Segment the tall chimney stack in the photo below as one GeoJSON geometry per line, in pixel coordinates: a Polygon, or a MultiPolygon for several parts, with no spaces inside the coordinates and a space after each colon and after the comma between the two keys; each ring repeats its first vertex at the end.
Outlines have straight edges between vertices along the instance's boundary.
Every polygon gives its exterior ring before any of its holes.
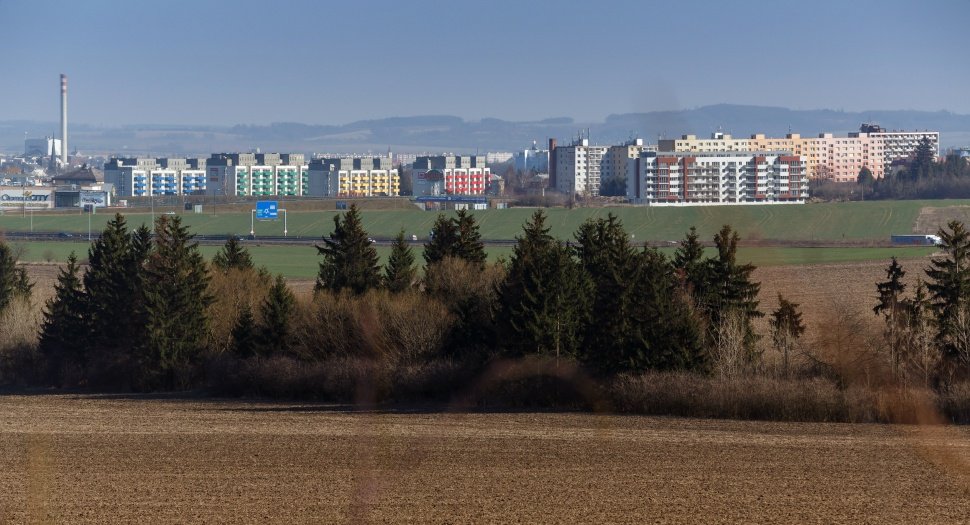
{"type": "Polygon", "coordinates": [[[62,162],[66,167],[68,160],[68,148],[67,125],[67,78],[65,74],[60,74],[61,94],[61,158],[62,162]]]}

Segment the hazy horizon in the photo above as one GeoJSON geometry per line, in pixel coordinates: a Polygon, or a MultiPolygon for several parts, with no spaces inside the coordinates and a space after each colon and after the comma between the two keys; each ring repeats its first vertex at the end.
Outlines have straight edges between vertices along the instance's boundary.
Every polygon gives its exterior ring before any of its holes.
{"type": "Polygon", "coordinates": [[[6,102],[0,120],[57,121],[58,74],[68,74],[70,122],[95,126],[153,125],[222,126],[287,122],[336,125],[395,116],[449,115],[473,122],[487,117],[511,121],[536,121],[566,116],[578,122],[601,122],[609,115],[730,104],[851,111],[908,110],[970,113],[963,87],[970,81],[970,71],[940,49],[965,49],[970,39],[959,16],[965,5],[954,0],[937,0],[916,7],[901,0],[878,2],[817,1],[811,8],[754,0],[741,4],[606,2],[594,6],[544,2],[519,3],[506,0],[484,4],[372,1],[333,5],[300,0],[272,3],[257,0],[143,3],[0,0],[0,16],[6,23],[7,70],[13,80],[0,85],[0,100],[6,102]]]}

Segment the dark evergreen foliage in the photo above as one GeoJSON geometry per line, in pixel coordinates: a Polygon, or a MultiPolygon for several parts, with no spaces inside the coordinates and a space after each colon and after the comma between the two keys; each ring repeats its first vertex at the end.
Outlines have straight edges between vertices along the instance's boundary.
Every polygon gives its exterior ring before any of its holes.
{"type": "Polygon", "coordinates": [[[237,320],[231,332],[232,341],[231,348],[234,354],[243,358],[254,356],[259,348],[257,325],[252,310],[248,304],[244,304],[237,320]]]}
{"type": "Polygon", "coordinates": [[[296,303],[295,297],[282,276],[278,275],[266,298],[263,302],[260,309],[261,319],[259,334],[259,352],[266,355],[288,352],[290,346],[291,332],[291,319],[296,303]]]}
{"type": "Polygon", "coordinates": [[[633,337],[630,345],[621,358],[621,367],[631,370],[641,370],[647,368],[667,370],[678,369],[705,371],[709,365],[709,357],[704,344],[704,328],[693,311],[689,296],[683,290],[675,268],[657,249],[645,248],[639,256],[639,268],[633,291],[633,337]]]}
{"type": "Polygon", "coordinates": [[[33,285],[29,280],[25,270],[21,267],[17,267],[17,262],[11,249],[6,243],[0,241],[0,314],[4,311],[15,298],[19,297],[28,298],[31,296],[33,285]]]}
{"type": "Polygon", "coordinates": [[[714,243],[717,250],[717,257],[708,260],[706,280],[703,293],[698,296],[699,303],[708,316],[712,336],[730,314],[739,314],[744,324],[744,343],[751,357],[757,338],[751,324],[753,318],[764,316],[759,310],[757,296],[760,289],[760,283],[751,282],[751,275],[756,267],[751,264],[738,264],[736,260],[737,248],[740,237],[730,226],[724,225],[714,238],[714,243]]]}
{"type": "Polygon", "coordinates": [[[230,235],[223,247],[213,258],[212,263],[215,268],[222,271],[227,271],[231,269],[239,269],[243,270],[253,268],[253,263],[249,251],[240,243],[238,238],[234,235],[230,235]]]}
{"type": "Polygon", "coordinates": [[[384,285],[391,293],[399,293],[410,289],[415,282],[417,270],[413,251],[405,238],[404,230],[402,229],[395,238],[388,260],[385,266],[384,285]]]}
{"type": "Polygon", "coordinates": [[[479,226],[476,221],[474,215],[470,214],[465,210],[459,210],[453,220],[457,235],[453,256],[467,261],[471,263],[483,266],[486,260],[486,255],[481,237],[479,226]]]}
{"type": "Polygon", "coordinates": [[[89,335],[86,314],[85,297],[82,287],[76,255],[72,252],[69,256],[67,266],[59,270],[53,296],[47,301],[39,341],[39,349],[55,367],[63,361],[74,361],[83,367],[87,363],[86,347],[83,343],[89,335]]]}
{"type": "Polygon", "coordinates": [[[968,338],[970,331],[970,322],[967,302],[970,297],[970,235],[963,223],[955,220],[948,223],[947,227],[939,230],[944,257],[935,257],[926,271],[928,279],[927,288],[937,322],[937,340],[944,352],[952,357],[966,355],[970,345],[968,338]]]}
{"type": "Polygon", "coordinates": [[[334,216],[335,229],[330,236],[323,238],[324,244],[315,246],[323,259],[320,265],[315,290],[324,290],[337,291],[348,290],[356,294],[361,294],[380,285],[381,281],[377,252],[362,225],[358,209],[354,203],[342,218],[339,214],[334,216]]]}
{"type": "Polygon", "coordinates": [[[783,369],[786,375],[789,370],[790,356],[796,342],[804,333],[806,328],[802,320],[802,314],[798,309],[799,304],[790,301],[778,294],[779,307],[772,312],[769,322],[774,347],[783,354],[783,369]]]}
{"type": "Polygon", "coordinates": [[[92,245],[88,252],[89,265],[83,276],[87,315],[89,319],[89,336],[86,342],[86,352],[95,351],[101,359],[108,361],[134,357],[140,353],[147,339],[146,327],[147,319],[144,303],[144,263],[152,246],[151,233],[144,227],[137,229],[134,235],[129,234],[124,216],[117,214],[106,226],[101,235],[92,245]]]}
{"type": "Polygon", "coordinates": [[[633,305],[633,285],[639,277],[637,273],[637,256],[629,241],[629,237],[618,218],[611,213],[607,218],[589,219],[581,225],[575,235],[577,242],[576,252],[581,266],[590,277],[594,289],[591,307],[592,315],[584,340],[584,359],[602,370],[612,370],[620,366],[623,356],[631,344],[630,338],[634,331],[632,311],[633,305]]]}
{"type": "Polygon", "coordinates": [[[207,306],[213,301],[207,290],[209,278],[206,264],[198,249],[198,243],[192,241],[193,237],[181,223],[181,216],[162,216],[157,220],[155,228],[155,246],[145,266],[144,293],[147,316],[147,355],[150,372],[157,372],[157,379],[168,387],[177,386],[176,374],[183,373],[196,363],[203,351],[208,332],[207,306]]]}
{"type": "Polygon", "coordinates": [[[458,244],[458,232],[456,224],[454,220],[447,217],[443,214],[438,214],[432,228],[428,242],[424,245],[423,256],[428,267],[434,264],[441,261],[446,257],[456,257],[456,252],[455,246],[458,244]]]}
{"type": "Polygon", "coordinates": [[[509,266],[507,276],[500,289],[500,303],[503,311],[499,315],[502,345],[513,355],[535,354],[561,356],[577,356],[581,348],[582,336],[590,314],[588,300],[591,294],[588,277],[572,257],[571,250],[549,235],[549,228],[545,227],[545,216],[540,209],[524,227],[523,235],[518,237],[509,266]]]}

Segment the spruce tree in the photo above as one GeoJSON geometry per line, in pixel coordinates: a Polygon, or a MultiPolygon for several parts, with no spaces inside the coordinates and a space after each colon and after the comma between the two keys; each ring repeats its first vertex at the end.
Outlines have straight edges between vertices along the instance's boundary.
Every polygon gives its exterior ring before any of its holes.
{"type": "Polygon", "coordinates": [[[234,269],[245,270],[253,268],[253,264],[251,256],[249,252],[239,241],[235,235],[230,235],[223,247],[213,258],[212,263],[215,268],[224,272],[234,269]]]}
{"type": "Polygon", "coordinates": [[[890,359],[893,375],[898,377],[901,358],[901,353],[903,325],[906,317],[906,302],[904,295],[906,286],[902,281],[906,273],[895,257],[891,257],[891,264],[886,269],[887,280],[876,284],[878,295],[878,303],[874,306],[873,311],[876,315],[883,314],[886,327],[884,335],[889,346],[890,359]]]}
{"type": "Polygon", "coordinates": [[[517,238],[507,275],[500,288],[501,311],[499,321],[503,344],[514,355],[538,354],[560,356],[576,356],[581,348],[582,335],[589,317],[589,281],[583,270],[573,258],[570,249],[551,237],[542,210],[537,210],[523,229],[523,234],[517,238]]]}
{"type": "Polygon", "coordinates": [[[256,322],[251,308],[248,304],[244,304],[237,320],[233,327],[231,334],[232,339],[231,346],[233,353],[240,357],[245,358],[255,355],[259,346],[256,322]]]}
{"type": "Polygon", "coordinates": [[[296,299],[282,275],[278,275],[260,309],[261,321],[259,335],[259,348],[262,354],[267,355],[286,352],[289,348],[291,335],[291,318],[295,307],[296,299]]]}
{"type": "Polygon", "coordinates": [[[4,311],[14,299],[19,297],[28,298],[31,296],[33,285],[29,280],[25,269],[17,266],[17,261],[10,247],[5,243],[0,240],[0,314],[4,311]]]}
{"type": "Polygon", "coordinates": [[[469,214],[466,210],[459,210],[453,221],[457,234],[457,241],[455,245],[454,256],[480,266],[484,266],[486,260],[486,256],[483,243],[481,239],[480,229],[473,214],[469,214]]]}
{"type": "Polygon", "coordinates": [[[639,268],[632,295],[633,324],[630,328],[632,334],[630,344],[623,348],[618,368],[629,370],[640,370],[647,368],[666,370],[675,369],[705,371],[709,365],[709,359],[705,348],[703,328],[694,313],[687,295],[681,285],[673,264],[655,248],[645,248],[638,258],[639,268]]]}
{"type": "Polygon", "coordinates": [[[798,311],[799,304],[791,302],[778,293],[779,307],[770,315],[769,324],[775,349],[782,353],[783,361],[783,373],[788,376],[790,355],[794,348],[797,341],[805,331],[805,327],[802,321],[802,313],[798,311]]]}
{"type": "Polygon", "coordinates": [[[208,332],[207,308],[213,299],[208,292],[208,277],[206,263],[199,251],[197,242],[192,242],[193,237],[181,223],[181,216],[162,216],[157,220],[155,228],[155,246],[147,261],[145,271],[145,300],[148,333],[147,354],[150,368],[146,372],[159,372],[162,383],[165,387],[182,386],[175,384],[175,374],[196,364],[203,351],[208,332]]]}
{"type": "Polygon", "coordinates": [[[622,366],[623,356],[633,334],[633,284],[638,277],[636,255],[629,242],[629,237],[618,218],[610,213],[606,219],[589,219],[581,225],[575,236],[577,240],[576,252],[581,266],[590,277],[594,289],[591,307],[592,316],[584,337],[585,360],[604,370],[614,370],[622,366]]]}
{"type": "Polygon", "coordinates": [[[86,307],[89,320],[90,335],[86,343],[86,351],[96,350],[101,357],[112,361],[119,357],[132,356],[138,353],[147,339],[145,329],[146,320],[144,306],[143,266],[152,245],[151,236],[147,228],[141,227],[132,235],[128,232],[125,218],[117,213],[108,223],[100,236],[88,250],[89,265],[83,276],[86,307]]]}
{"type": "Polygon", "coordinates": [[[406,240],[403,228],[395,238],[385,269],[384,283],[386,288],[393,293],[399,293],[407,290],[411,288],[414,282],[416,274],[415,259],[413,252],[406,240]]]}
{"type": "Polygon", "coordinates": [[[679,273],[686,289],[691,295],[704,295],[706,287],[706,266],[703,260],[704,247],[700,241],[696,228],[692,226],[686,236],[680,243],[674,255],[672,263],[674,267],[679,273]]]}
{"type": "Polygon", "coordinates": [[[59,367],[65,359],[75,359],[82,367],[86,365],[85,345],[81,344],[89,335],[86,316],[85,299],[79,274],[76,255],[72,252],[69,256],[67,266],[59,270],[53,296],[46,303],[39,341],[39,349],[47,358],[53,368],[59,367]]]}
{"type": "Polygon", "coordinates": [[[348,290],[360,295],[370,289],[378,287],[381,281],[377,253],[361,223],[359,212],[354,203],[343,216],[342,220],[339,214],[334,216],[335,229],[328,238],[323,237],[324,245],[316,247],[323,260],[320,264],[315,289],[335,291],[348,290]]]}
{"type": "Polygon", "coordinates": [[[749,358],[753,356],[754,346],[757,340],[751,323],[754,318],[763,316],[758,307],[757,295],[760,289],[760,283],[751,282],[751,275],[756,267],[751,264],[738,264],[736,260],[737,245],[740,240],[740,235],[726,224],[713,238],[718,254],[717,258],[708,260],[706,289],[700,299],[700,305],[707,311],[712,335],[730,315],[740,315],[744,333],[744,344],[749,358]]]}
{"type": "Polygon", "coordinates": [[[937,328],[937,341],[946,355],[970,365],[970,306],[967,301],[970,297],[970,234],[962,222],[954,220],[948,223],[947,228],[941,228],[938,233],[942,243],[940,247],[945,256],[934,258],[925,272],[928,278],[927,288],[936,320],[937,328]]]}
{"type": "Polygon", "coordinates": [[[446,257],[455,257],[457,253],[456,247],[459,241],[459,235],[455,221],[439,213],[432,227],[430,238],[424,247],[423,256],[428,267],[442,260],[446,257]]]}

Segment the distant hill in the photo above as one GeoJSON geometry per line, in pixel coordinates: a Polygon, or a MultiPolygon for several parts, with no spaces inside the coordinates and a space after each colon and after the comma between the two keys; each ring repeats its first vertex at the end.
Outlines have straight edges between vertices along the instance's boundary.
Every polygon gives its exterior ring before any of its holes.
{"type": "MultiPolygon", "coordinates": [[[[551,136],[563,143],[588,129],[593,143],[608,144],[620,142],[636,135],[654,143],[659,136],[675,137],[685,134],[705,135],[718,130],[738,136],[760,133],[778,136],[790,131],[807,135],[829,132],[840,134],[857,130],[862,122],[874,122],[888,129],[928,129],[940,131],[942,147],[970,146],[970,116],[946,112],[873,110],[861,112],[826,110],[794,110],[786,108],[722,104],[682,110],[610,115],[602,122],[583,123],[564,116],[526,123],[490,118],[468,121],[452,116],[413,116],[360,121],[342,125],[325,125],[294,123],[275,123],[267,125],[193,126],[134,125],[117,127],[71,126],[70,146],[83,152],[98,153],[173,155],[207,154],[216,151],[247,150],[258,147],[265,151],[383,153],[389,148],[397,152],[461,152],[512,151],[529,147],[534,139],[543,145],[551,136]]],[[[25,130],[32,137],[47,136],[59,127],[55,122],[0,121],[0,151],[11,153],[22,151],[25,130]]]]}

